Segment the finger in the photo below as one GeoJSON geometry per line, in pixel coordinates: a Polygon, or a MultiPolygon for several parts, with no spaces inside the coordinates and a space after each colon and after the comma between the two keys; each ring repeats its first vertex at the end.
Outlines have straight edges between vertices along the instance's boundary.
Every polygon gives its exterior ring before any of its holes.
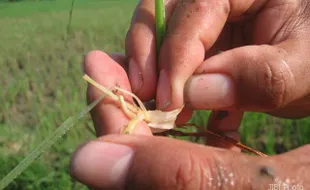
{"type": "MultiPolygon", "coordinates": [[[[157,82],[157,75],[156,53],[155,30],[155,8],[153,0],[141,0],[137,6],[135,10],[131,25],[126,37],[126,55],[128,59],[129,75],[130,80],[132,87],[133,92],[140,98],[144,101],[148,101],[153,98],[154,98],[156,90],[157,82]]],[[[176,0],[166,0],[167,20],[168,20],[173,9],[175,4],[176,0]]]]}
{"type": "Polygon", "coordinates": [[[174,13],[169,22],[167,34],[161,48],[159,60],[160,68],[160,74],[158,82],[157,95],[156,99],[158,103],[157,107],[160,109],[175,109],[181,107],[183,103],[183,91],[184,85],[188,78],[193,74],[196,69],[203,61],[205,57],[205,53],[213,46],[220,34],[229,16],[232,17],[238,17],[247,11],[255,1],[254,0],[246,1],[242,0],[228,1],[224,0],[212,1],[199,0],[193,1],[185,0],[187,1],[180,1],[175,9],[174,13]]]}
{"type": "Polygon", "coordinates": [[[306,174],[310,164],[309,153],[309,146],[302,149],[305,150],[296,150],[282,156],[270,157],[261,157],[251,156],[227,150],[201,146],[190,143],[169,138],[161,137],[133,136],[108,136],[95,141],[90,142],[79,149],[74,155],[71,161],[71,175],[77,180],[96,189],[182,189],[186,190],[197,189],[270,189],[270,184],[275,184],[275,182],[286,183],[288,178],[290,185],[296,184],[303,185],[304,188],[309,187],[308,178],[310,174],[306,174]],[[301,157],[300,161],[296,161],[296,157],[301,157]]]}
{"type": "Polygon", "coordinates": [[[291,102],[306,96],[309,92],[308,84],[310,82],[308,78],[304,78],[310,70],[309,64],[298,55],[305,50],[299,48],[299,46],[290,41],[286,41],[276,46],[269,46],[265,45],[257,46],[247,46],[227,51],[212,57],[204,62],[197,70],[197,75],[192,77],[188,82],[185,92],[186,102],[194,108],[199,109],[227,110],[256,111],[263,112],[275,110],[284,107],[291,102]]]}
{"type": "MultiPolygon", "coordinates": [[[[217,132],[224,135],[234,139],[234,140],[239,141],[240,141],[240,137],[238,131],[238,130],[240,126],[243,114],[243,112],[237,111],[213,111],[210,116],[208,122],[208,126],[207,128],[212,131],[217,132]]],[[[234,150],[235,151],[240,153],[241,149],[226,141],[215,137],[211,135],[208,135],[206,140],[206,144],[212,146],[234,150]]]]}
{"type": "MultiPolygon", "coordinates": [[[[118,54],[112,54],[113,59],[106,54],[100,51],[92,51],[86,56],[84,64],[85,72],[87,74],[97,82],[107,88],[118,86],[128,91],[131,91],[129,82],[125,71],[122,67],[123,63],[118,64],[114,60],[122,61],[122,57],[118,54]]],[[[91,115],[94,122],[96,132],[98,136],[109,134],[119,134],[124,127],[129,123],[129,119],[120,108],[118,103],[114,101],[108,101],[108,96],[91,111],[91,115]]],[[[87,96],[89,103],[95,100],[101,96],[102,92],[92,85],[88,85],[87,96]]],[[[142,123],[135,132],[138,134],[145,134],[150,135],[152,134],[150,130],[145,123],[142,123]]],[[[124,96],[129,102],[133,103],[132,97],[124,96]]]]}
{"type": "MultiPolygon", "coordinates": [[[[178,116],[176,120],[176,124],[183,124],[187,122],[188,122],[191,117],[193,113],[193,110],[191,108],[185,107],[183,109],[178,116]]],[[[114,53],[110,54],[110,57],[121,66],[126,70],[127,68],[125,63],[124,65],[125,60],[125,56],[123,54],[119,53],[114,53]]],[[[148,102],[145,102],[145,105],[147,109],[154,110],[156,109],[156,102],[153,100],[152,100],[148,102]]]]}

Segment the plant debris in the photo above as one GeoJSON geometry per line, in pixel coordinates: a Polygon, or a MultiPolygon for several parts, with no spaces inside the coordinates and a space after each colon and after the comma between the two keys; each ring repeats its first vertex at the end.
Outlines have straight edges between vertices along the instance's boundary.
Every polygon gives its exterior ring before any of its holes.
{"type": "Polygon", "coordinates": [[[153,133],[157,133],[176,128],[177,127],[175,123],[178,115],[182,110],[184,106],[181,107],[181,108],[170,111],[152,110],[147,110],[143,103],[137,96],[130,92],[119,87],[115,86],[110,90],[99,84],[95,81],[85,74],[83,77],[86,81],[90,83],[102,91],[104,94],[117,101],[120,102],[122,111],[127,115],[130,120],[126,128],[121,132],[127,134],[132,134],[136,128],[139,123],[143,121],[147,123],[153,133]],[[112,91],[115,89],[134,98],[139,105],[132,104],[126,101],[125,100],[123,95],[117,95],[112,91]]]}

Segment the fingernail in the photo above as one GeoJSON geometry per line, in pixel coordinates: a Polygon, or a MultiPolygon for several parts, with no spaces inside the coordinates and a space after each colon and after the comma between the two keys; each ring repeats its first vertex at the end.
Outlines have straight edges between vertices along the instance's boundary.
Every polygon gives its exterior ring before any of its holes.
{"type": "Polygon", "coordinates": [[[157,93],[157,108],[162,110],[169,106],[170,102],[171,92],[171,87],[169,79],[166,71],[164,70],[163,69],[160,73],[159,77],[157,93]]]}
{"type": "Polygon", "coordinates": [[[235,102],[235,90],[234,83],[231,78],[226,75],[220,74],[204,74],[202,75],[197,75],[192,77],[186,82],[185,89],[185,101],[193,107],[199,109],[215,109],[224,108],[232,106],[235,102]]]}
{"type": "Polygon", "coordinates": [[[142,73],[139,66],[136,61],[132,58],[131,58],[129,62],[129,77],[133,93],[137,93],[142,86],[143,81],[142,83],[143,78],[142,77],[142,73]]]}
{"type": "Polygon", "coordinates": [[[71,166],[71,173],[79,180],[86,184],[98,187],[105,188],[121,189],[124,185],[127,175],[134,153],[133,149],[127,146],[105,142],[99,141],[92,141],[81,148],[74,154],[71,166]]]}

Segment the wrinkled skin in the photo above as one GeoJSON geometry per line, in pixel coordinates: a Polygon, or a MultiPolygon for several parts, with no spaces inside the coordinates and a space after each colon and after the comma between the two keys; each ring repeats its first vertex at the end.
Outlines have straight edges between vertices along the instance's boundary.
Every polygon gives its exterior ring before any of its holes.
{"type": "MultiPolygon", "coordinates": [[[[262,112],[285,118],[302,118],[310,115],[310,62],[310,43],[309,38],[310,2],[305,0],[171,0],[166,2],[168,30],[160,52],[159,64],[156,65],[154,26],[154,0],[141,0],[136,9],[126,40],[126,55],[116,53],[108,55],[100,51],[92,51],[85,57],[84,69],[87,74],[101,84],[108,87],[117,85],[136,94],[144,101],[156,99],[157,109],[170,110],[186,105],[178,119],[178,123],[186,122],[191,116],[192,110],[199,109],[215,110],[209,119],[209,129],[218,130],[238,139],[237,131],[245,111],[262,112]]],[[[219,147],[203,146],[167,138],[153,136],[145,123],[141,123],[134,136],[122,136],[116,135],[127,124],[128,119],[117,105],[108,101],[103,101],[91,112],[97,134],[99,138],[80,147],[72,157],[71,166],[71,174],[74,178],[95,189],[273,189],[270,185],[279,183],[283,189],[288,186],[310,189],[310,147],[305,146],[281,155],[266,157],[259,157],[242,154],[238,148],[211,138],[208,144],[219,147]]],[[[89,102],[99,97],[100,92],[90,85],[87,93],[89,102]]]]}

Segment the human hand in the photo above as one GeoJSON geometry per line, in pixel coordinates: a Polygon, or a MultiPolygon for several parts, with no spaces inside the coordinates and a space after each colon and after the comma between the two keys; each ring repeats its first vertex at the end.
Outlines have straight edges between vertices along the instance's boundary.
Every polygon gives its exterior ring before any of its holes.
{"type": "Polygon", "coordinates": [[[251,156],[234,152],[229,150],[197,145],[187,142],[163,137],[116,135],[102,137],[83,146],[76,152],[71,163],[71,175],[77,180],[93,189],[104,190],[124,189],[145,190],[165,189],[170,190],[180,189],[187,190],[220,190],[224,189],[237,190],[243,190],[254,189],[258,190],[289,189],[296,189],[305,190],[310,188],[310,160],[309,158],[310,146],[305,146],[281,155],[266,157],[251,156]],[[279,184],[280,188],[275,187],[279,184]]]}
{"type": "MultiPolygon", "coordinates": [[[[70,172],[73,177],[84,184],[94,189],[175,189],[182,189],[187,190],[198,189],[274,189],[279,182],[282,188],[301,188],[306,189],[310,188],[310,170],[310,147],[306,146],[281,155],[266,157],[259,157],[242,154],[234,151],[209,147],[163,137],[154,137],[146,124],[142,122],[133,135],[117,135],[128,122],[128,118],[116,104],[107,99],[97,105],[91,113],[94,122],[97,135],[102,137],[94,141],[89,142],[78,149],[72,157],[70,172]]],[[[124,56],[119,54],[108,55],[99,51],[95,51],[88,54],[85,61],[85,72],[96,81],[108,88],[117,85],[126,90],[131,90],[124,63],[124,56]]],[[[88,88],[88,101],[95,101],[102,93],[90,84],[88,88]]],[[[127,97],[128,102],[133,100],[127,97]]]]}
{"type": "Polygon", "coordinates": [[[224,112],[215,111],[209,120],[209,129],[219,130],[229,132],[237,131],[244,111],[259,112],[265,112],[276,116],[288,118],[298,118],[308,116],[310,112],[310,87],[309,40],[310,2],[306,0],[293,1],[285,0],[216,0],[170,0],[166,2],[168,30],[161,49],[159,59],[159,67],[156,68],[154,9],[154,0],[141,0],[135,11],[134,17],[126,41],[126,53],[129,65],[129,76],[133,90],[142,100],[148,100],[155,97],[156,91],[157,108],[168,110],[179,108],[182,104],[186,104],[178,122],[186,122],[190,117],[193,109],[221,110],[229,110],[228,114],[224,112]],[[219,119],[224,115],[228,116],[224,119],[219,119]],[[218,55],[218,51],[224,51],[218,55]]]}

